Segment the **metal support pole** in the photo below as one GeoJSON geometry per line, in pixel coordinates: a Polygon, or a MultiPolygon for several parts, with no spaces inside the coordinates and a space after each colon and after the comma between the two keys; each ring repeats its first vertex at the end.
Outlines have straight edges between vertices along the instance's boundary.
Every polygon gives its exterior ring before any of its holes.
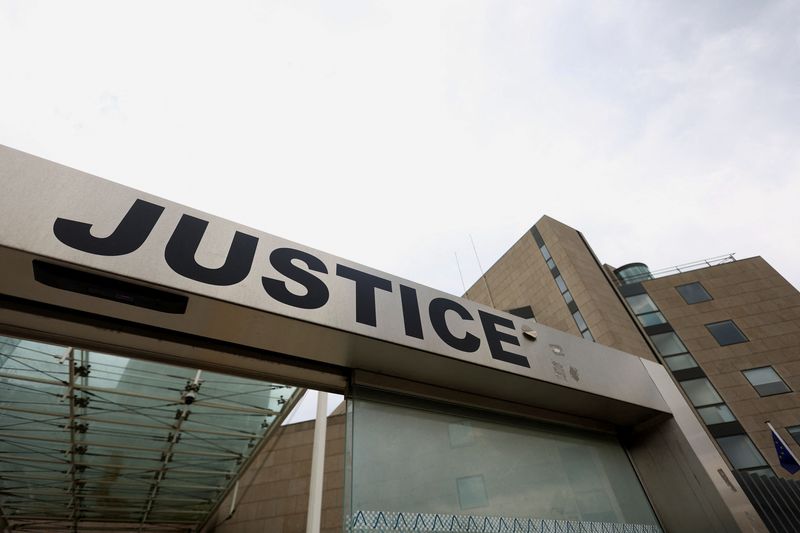
{"type": "Polygon", "coordinates": [[[320,533],[322,496],[327,420],[327,392],[318,391],[317,411],[312,452],[312,458],[306,533],[320,533]]]}

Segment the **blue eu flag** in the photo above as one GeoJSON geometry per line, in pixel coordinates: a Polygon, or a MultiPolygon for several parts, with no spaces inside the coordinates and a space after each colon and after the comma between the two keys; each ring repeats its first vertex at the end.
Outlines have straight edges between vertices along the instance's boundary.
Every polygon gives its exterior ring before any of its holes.
{"type": "Polygon", "coordinates": [[[800,465],[797,459],[788,448],[772,426],[770,425],[771,434],[781,466],[782,466],[792,474],[800,471],[800,465]]]}

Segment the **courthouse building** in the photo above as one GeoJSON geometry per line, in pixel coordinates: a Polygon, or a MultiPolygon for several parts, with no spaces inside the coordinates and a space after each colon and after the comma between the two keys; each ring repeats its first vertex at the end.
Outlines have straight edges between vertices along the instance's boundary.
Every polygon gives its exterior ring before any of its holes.
{"type": "Polygon", "coordinates": [[[466,292],[467,298],[534,319],[541,323],[666,365],[733,471],[792,479],[796,477],[781,466],[767,422],[771,424],[796,455],[800,455],[800,293],[760,256],[738,260],[732,254],[651,272],[644,263],[632,263],[616,268],[600,262],[582,233],[545,215],[466,292]]]}
{"type": "Polygon", "coordinates": [[[767,418],[795,451],[798,302],[797,292],[758,257],[653,279],[642,264],[615,269],[601,265],[578,232],[545,217],[461,298],[8,148],[0,149],[0,452],[0,527],[8,531],[302,532],[534,532],[791,531],[799,528],[792,483],[778,465],[764,422],[767,418]],[[327,419],[282,426],[306,388],[344,394],[347,402],[327,419]]]}

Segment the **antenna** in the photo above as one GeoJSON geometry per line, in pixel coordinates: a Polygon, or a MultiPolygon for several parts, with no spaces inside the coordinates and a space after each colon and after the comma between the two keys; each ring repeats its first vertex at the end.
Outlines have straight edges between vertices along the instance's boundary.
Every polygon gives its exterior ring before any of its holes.
{"type": "Polygon", "coordinates": [[[474,241],[471,234],[468,234],[471,242],[472,246],[481,274],[481,276],[484,276],[484,272],[481,264],[479,258],[474,241]]]}
{"type": "Polygon", "coordinates": [[[457,265],[464,293],[462,294],[466,295],[467,291],[464,280],[463,275],[458,258],[457,253],[458,252],[454,252],[455,258],[457,265]]]}
{"type": "Polygon", "coordinates": [[[474,241],[471,234],[468,234],[470,239],[475,256],[481,273],[481,277],[484,281],[489,298],[491,306],[495,308],[495,306],[489,285],[484,272],[481,264],[479,258],[474,241]]]}

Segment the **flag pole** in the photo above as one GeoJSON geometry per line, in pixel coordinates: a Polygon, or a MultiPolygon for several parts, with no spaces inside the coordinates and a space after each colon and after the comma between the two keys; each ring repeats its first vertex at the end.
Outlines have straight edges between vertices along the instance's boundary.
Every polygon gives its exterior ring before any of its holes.
{"type": "Polygon", "coordinates": [[[779,434],[774,428],[768,420],[766,423],[769,428],[774,436],[780,441],[784,448],[794,460],[796,463],[800,464],[797,458],[786,443],[779,434]]]}

